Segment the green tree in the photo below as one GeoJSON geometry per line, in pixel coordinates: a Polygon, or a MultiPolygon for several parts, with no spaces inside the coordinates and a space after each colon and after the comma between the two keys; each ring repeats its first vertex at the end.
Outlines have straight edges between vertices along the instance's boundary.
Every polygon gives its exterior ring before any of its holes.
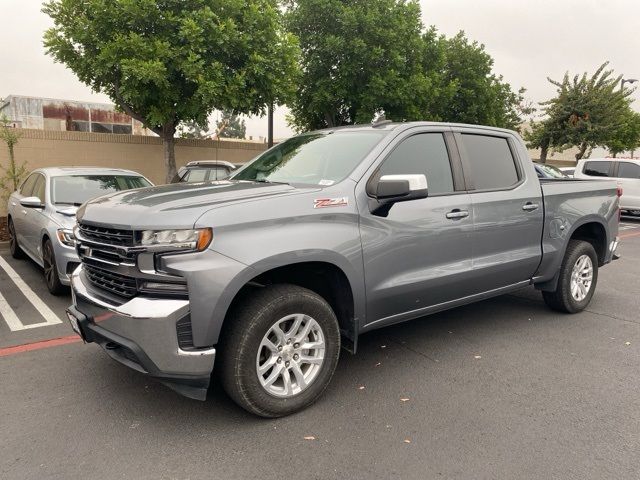
{"type": "Polygon", "coordinates": [[[625,119],[629,118],[631,101],[629,97],[632,90],[619,88],[621,76],[613,77],[613,70],[605,70],[609,62],[604,62],[591,77],[586,72],[582,75],[575,75],[572,79],[567,72],[562,81],[549,80],[557,89],[557,96],[541,104],[546,118],[534,125],[531,131],[525,137],[530,148],[542,148],[541,161],[545,162],[548,149],[560,151],[577,146],[576,160],[581,159],[597,146],[613,145],[617,142],[617,138],[624,130],[625,119]]]}
{"type": "Polygon", "coordinates": [[[221,119],[217,124],[217,134],[219,138],[231,138],[244,139],[246,135],[246,121],[230,110],[223,110],[221,119]]]}
{"type": "Polygon", "coordinates": [[[13,191],[16,191],[27,173],[27,167],[26,162],[18,163],[15,158],[15,146],[18,144],[21,134],[17,129],[11,126],[7,117],[3,115],[0,119],[0,140],[6,144],[8,151],[8,155],[9,161],[7,166],[0,166],[0,168],[3,172],[0,178],[0,188],[2,191],[2,198],[6,200],[13,191]]]}
{"type": "Polygon", "coordinates": [[[605,142],[604,147],[615,157],[619,154],[626,151],[633,151],[640,146],[640,114],[630,109],[622,113],[619,126],[609,140],[605,142]]]}
{"type": "Polygon", "coordinates": [[[263,114],[268,104],[284,104],[292,93],[292,83],[297,71],[298,48],[294,37],[282,28],[278,0],[47,0],[42,10],[53,19],[54,26],[45,32],[44,44],[48,53],[57,61],[63,63],[95,91],[106,93],[122,111],[141,121],[163,139],[167,182],[175,175],[174,137],[179,124],[185,120],[203,124],[214,109],[228,109],[247,114],[263,114]]]}
{"type": "Polygon", "coordinates": [[[303,130],[370,122],[375,114],[384,112],[387,118],[397,121],[434,120],[478,123],[510,128],[516,127],[527,110],[524,106],[523,91],[515,92],[502,78],[492,73],[493,61],[482,45],[468,40],[463,32],[448,40],[433,27],[425,31],[422,23],[419,3],[414,0],[289,0],[287,17],[287,25],[300,39],[302,51],[302,76],[296,98],[291,105],[290,123],[299,130],[303,130]]]}
{"type": "MultiPolygon", "coordinates": [[[[444,61],[441,67],[443,72],[440,77],[443,85],[440,91],[445,94],[434,109],[436,116],[443,121],[486,125],[513,129],[517,129],[522,122],[524,116],[533,113],[531,106],[526,104],[524,98],[524,89],[514,92],[509,84],[504,81],[503,77],[492,73],[494,63],[493,59],[486,51],[484,45],[469,40],[462,31],[450,39],[442,36],[436,40],[426,36],[425,41],[436,41],[441,44],[444,54],[444,61]]],[[[431,62],[427,62],[424,68],[429,69],[435,67],[431,62]]]]}
{"type": "Polygon", "coordinates": [[[397,120],[412,120],[422,116],[426,99],[437,94],[435,82],[423,68],[425,44],[422,39],[422,28],[419,3],[413,0],[288,0],[287,26],[299,38],[302,51],[302,74],[295,99],[289,104],[291,111],[290,121],[295,128],[303,130],[370,122],[376,112],[384,111],[387,118],[397,120]]]}

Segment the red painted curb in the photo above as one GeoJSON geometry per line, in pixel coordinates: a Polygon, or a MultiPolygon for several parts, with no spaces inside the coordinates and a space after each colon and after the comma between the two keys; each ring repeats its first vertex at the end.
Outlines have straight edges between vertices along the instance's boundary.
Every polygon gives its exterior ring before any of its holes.
{"type": "Polygon", "coordinates": [[[630,232],[632,233],[623,234],[619,234],[618,236],[620,239],[633,237],[640,236],[640,232],[630,232]]]}
{"type": "Polygon", "coordinates": [[[75,335],[52,339],[31,343],[25,344],[2,348],[0,348],[0,357],[12,355],[25,352],[74,343],[81,342],[82,340],[79,336],[75,335]]]}

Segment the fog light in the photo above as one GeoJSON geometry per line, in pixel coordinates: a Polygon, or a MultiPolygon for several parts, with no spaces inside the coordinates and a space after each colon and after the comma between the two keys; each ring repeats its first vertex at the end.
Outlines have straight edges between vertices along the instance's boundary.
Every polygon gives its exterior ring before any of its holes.
{"type": "Polygon", "coordinates": [[[177,293],[186,293],[188,290],[186,284],[174,283],[148,282],[144,282],[141,287],[141,290],[156,291],[160,292],[177,293]]]}

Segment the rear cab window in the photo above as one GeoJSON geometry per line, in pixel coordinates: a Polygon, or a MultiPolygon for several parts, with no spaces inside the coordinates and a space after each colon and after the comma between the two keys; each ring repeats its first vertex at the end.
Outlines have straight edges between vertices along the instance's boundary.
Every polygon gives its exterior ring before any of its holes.
{"type": "Polygon", "coordinates": [[[610,169],[613,162],[601,161],[588,161],[584,163],[583,173],[589,176],[606,177],[610,177],[610,169]]]}
{"type": "Polygon", "coordinates": [[[507,138],[503,137],[480,134],[471,134],[463,133],[460,137],[470,165],[470,176],[472,180],[474,189],[478,191],[497,190],[504,190],[512,188],[520,182],[520,177],[516,162],[507,138]]]}

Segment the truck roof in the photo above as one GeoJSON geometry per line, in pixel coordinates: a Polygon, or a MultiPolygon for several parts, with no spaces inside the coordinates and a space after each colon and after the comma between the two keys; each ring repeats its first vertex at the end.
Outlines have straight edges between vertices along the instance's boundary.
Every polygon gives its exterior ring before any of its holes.
{"type": "Polygon", "coordinates": [[[429,126],[451,127],[462,128],[468,128],[480,130],[513,133],[513,130],[506,129],[502,128],[479,125],[445,122],[416,121],[412,122],[399,122],[384,121],[377,123],[353,125],[347,126],[333,127],[309,133],[314,133],[330,131],[343,131],[347,130],[358,131],[401,131],[409,128],[429,126]]]}
{"type": "Polygon", "coordinates": [[[129,170],[116,168],[92,167],[44,167],[33,170],[33,172],[42,172],[49,176],[80,175],[114,175],[137,176],[144,176],[137,172],[129,170]]]}

